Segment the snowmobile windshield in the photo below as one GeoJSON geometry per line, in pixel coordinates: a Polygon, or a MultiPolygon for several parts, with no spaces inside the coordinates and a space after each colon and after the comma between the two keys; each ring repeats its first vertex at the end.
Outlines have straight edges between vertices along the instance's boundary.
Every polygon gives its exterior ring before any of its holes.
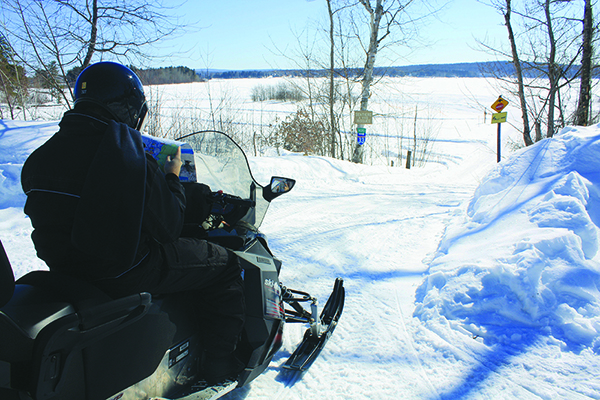
{"type": "Polygon", "coordinates": [[[268,208],[269,202],[263,198],[263,187],[255,181],[251,173],[248,161],[244,152],[233,139],[220,131],[201,131],[179,138],[193,148],[196,167],[197,181],[208,185],[213,192],[219,191],[245,199],[255,200],[255,207],[249,210],[242,220],[258,228],[262,222],[268,208]]]}

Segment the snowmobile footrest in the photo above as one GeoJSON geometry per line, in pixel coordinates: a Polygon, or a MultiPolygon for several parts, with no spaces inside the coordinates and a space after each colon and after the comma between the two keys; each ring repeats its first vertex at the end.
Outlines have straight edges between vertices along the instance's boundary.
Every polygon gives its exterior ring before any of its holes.
{"type": "Polygon", "coordinates": [[[177,400],[215,400],[234,390],[237,386],[238,382],[233,380],[227,380],[223,382],[216,385],[211,386],[202,381],[192,387],[192,393],[189,394],[182,397],[177,397],[177,400]]]}

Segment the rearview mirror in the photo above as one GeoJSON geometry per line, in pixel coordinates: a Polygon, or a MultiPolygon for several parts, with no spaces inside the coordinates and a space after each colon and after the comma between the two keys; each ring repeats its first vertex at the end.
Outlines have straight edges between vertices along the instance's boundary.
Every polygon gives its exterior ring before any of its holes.
{"type": "Polygon", "coordinates": [[[269,202],[275,198],[290,191],[294,186],[296,181],[293,179],[273,176],[269,185],[269,186],[264,188],[263,193],[263,197],[269,202]]]}

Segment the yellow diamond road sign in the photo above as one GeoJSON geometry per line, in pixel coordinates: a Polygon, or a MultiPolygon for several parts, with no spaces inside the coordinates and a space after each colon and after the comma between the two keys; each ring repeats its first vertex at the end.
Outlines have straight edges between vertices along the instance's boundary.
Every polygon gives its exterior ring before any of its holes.
{"type": "Polygon", "coordinates": [[[509,103],[508,101],[504,99],[500,96],[492,105],[491,108],[498,113],[500,113],[509,103]]]}
{"type": "Polygon", "coordinates": [[[368,124],[372,124],[372,111],[354,111],[354,124],[361,125],[368,124]]]}

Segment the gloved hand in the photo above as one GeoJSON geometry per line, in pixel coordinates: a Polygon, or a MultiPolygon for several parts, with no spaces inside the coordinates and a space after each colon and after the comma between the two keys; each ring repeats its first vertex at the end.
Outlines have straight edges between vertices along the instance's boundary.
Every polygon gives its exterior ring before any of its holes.
{"type": "Polygon", "coordinates": [[[210,187],[201,183],[191,182],[181,182],[185,190],[186,198],[185,223],[189,223],[202,224],[206,219],[211,210],[212,202],[211,197],[212,193],[210,187]]]}

